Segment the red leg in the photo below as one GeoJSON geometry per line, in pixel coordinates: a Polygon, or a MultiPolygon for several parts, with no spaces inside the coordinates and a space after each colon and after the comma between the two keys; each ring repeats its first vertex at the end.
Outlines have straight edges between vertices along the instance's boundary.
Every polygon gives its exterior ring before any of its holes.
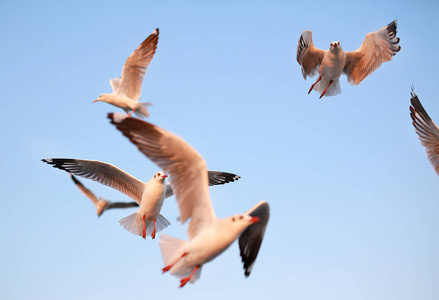
{"type": "Polygon", "coordinates": [[[312,85],[310,89],[309,90],[308,95],[310,93],[315,85],[316,84],[321,80],[321,76],[320,76],[317,81],[313,84],[312,85]]]}
{"type": "Polygon", "coordinates": [[[156,219],[153,219],[154,227],[151,235],[152,239],[155,239],[156,229],[156,219]]]}
{"type": "Polygon", "coordinates": [[[135,109],[133,109],[129,114],[128,112],[128,117],[131,117],[131,114],[135,112],[135,109]]]}
{"type": "Polygon", "coordinates": [[[182,287],[189,281],[190,281],[191,278],[196,271],[200,266],[198,266],[200,265],[196,266],[189,276],[181,279],[180,282],[181,282],[180,287],[182,287]]]}
{"type": "Polygon", "coordinates": [[[331,80],[328,85],[326,89],[324,91],[319,98],[320,99],[324,96],[327,90],[331,84],[332,84],[333,80],[331,80]]]}
{"type": "Polygon", "coordinates": [[[145,220],[145,216],[143,216],[143,227],[144,225],[143,230],[143,238],[146,239],[146,227],[145,220]]]}
{"type": "Polygon", "coordinates": [[[184,252],[180,258],[179,258],[173,263],[167,266],[166,266],[162,269],[162,273],[164,273],[168,271],[182,258],[187,255],[187,252],[185,252],[185,254],[184,252]]]}

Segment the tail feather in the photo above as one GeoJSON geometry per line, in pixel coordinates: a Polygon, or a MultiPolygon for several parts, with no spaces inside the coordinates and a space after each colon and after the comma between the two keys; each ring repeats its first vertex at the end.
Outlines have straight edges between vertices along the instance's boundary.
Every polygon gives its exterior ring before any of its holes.
{"type": "MultiPolygon", "coordinates": [[[[324,96],[333,96],[337,95],[341,93],[341,88],[339,80],[335,81],[333,81],[333,82],[329,87],[324,96]]],[[[313,89],[319,93],[321,95],[328,86],[329,82],[323,79],[320,81],[315,85],[313,89]]]]}
{"type": "Polygon", "coordinates": [[[139,216],[137,212],[134,213],[120,220],[119,222],[122,227],[133,234],[142,236],[143,234],[143,219],[139,216]]]}
{"type": "Polygon", "coordinates": [[[138,106],[137,106],[135,111],[134,114],[140,118],[148,118],[150,115],[147,108],[148,106],[152,106],[152,103],[147,102],[140,102],[138,106]]]}
{"type": "Polygon", "coordinates": [[[165,217],[160,214],[157,216],[156,223],[156,232],[160,232],[162,230],[166,228],[171,224],[165,217]]]}

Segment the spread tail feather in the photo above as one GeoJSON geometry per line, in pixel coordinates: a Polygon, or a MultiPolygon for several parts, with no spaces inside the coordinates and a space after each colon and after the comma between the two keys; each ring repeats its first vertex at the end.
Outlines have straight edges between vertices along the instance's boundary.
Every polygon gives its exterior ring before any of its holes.
{"type": "MultiPolygon", "coordinates": [[[[331,85],[329,87],[324,96],[333,96],[337,95],[341,93],[341,88],[339,80],[335,81],[333,81],[331,85]]],[[[324,92],[324,90],[328,87],[329,81],[327,81],[322,78],[322,80],[317,83],[314,87],[313,90],[317,91],[320,95],[324,92]]]]}
{"type": "MultiPolygon", "coordinates": [[[[136,235],[143,236],[144,222],[142,216],[136,212],[120,220],[119,222],[122,227],[128,231],[136,235]]],[[[171,224],[166,218],[159,214],[156,219],[156,232],[163,230],[171,224]]],[[[146,222],[146,226],[145,235],[150,237],[154,228],[154,224],[152,220],[151,222],[146,222]]]]}
{"type": "Polygon", "coordinates": [[[152,106],[152,103],[147,102],[140,102],[138,106],[137,106],[135,111],[134,114],[140,118],[148,118],[150,115],[147,108],[148,106],[152,106]]]}

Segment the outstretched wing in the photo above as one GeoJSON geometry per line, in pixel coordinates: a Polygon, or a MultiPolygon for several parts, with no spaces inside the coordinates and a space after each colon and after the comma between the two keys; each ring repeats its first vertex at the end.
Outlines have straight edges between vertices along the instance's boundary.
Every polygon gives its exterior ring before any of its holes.
{"type": "Polygon", "coordinates": [[[119,208],[124,208],[137,207],[140,205],[136,202],[112,202],[106,206],[107,211],[108,209],[119,208]]]}
{"type": "Polygon", "coordinates": [[[210,199],[208,187],[208,180],[206,164],[200,154],[191,146],[181,138],[159,127],[138,119],[125,116],[127,115],[116,113],[109,113],[108,117],[118,130],[122,132],[145,155],[160,167],[169,177],[170,183],[176,196],[180,213],[180,219],[183,224],[189,217],[191,220],[188,227],[188,234],[190,238],[196,235],[203,227],[209,225],[216,217],[210,199]]]}
{"type": "MultiPolygon", "coordinates": [[[[208,171],[209,186],[220,185],[236,181],[237,180],[242,177],[238,175],[231,173],[216,171],[208,171]]],[[[166,187],[165,199],[166,198],[173,196],[173,192],[172,188],[170,184],[169,183],[166,187]]]]}
{"type": "Polygon", "coordinates": [[[411,98],[410,115],[413,121],[412,123],[415,128],[417,134],[422,145],[425,146],[427,155],[430,162],[438,175],[439,175],[439,129],[432,120],[421,104],[415,91],[412,88],[411,98]]]}
{"type": "Polygon", "coordinates": [[[306,30],[301,33],[297,47],[297,51],[296,56],[297,61],[301,67],[302,73],[305,80],[307,76],[312,77],[316,75],[319,67],[322,61],[325,51],[314,47],[312,36],[312,31],[306,30]]]}
{"type": "Polygon", "coordinates": [[[93,180],[110,187],[116,189],[130,197],[140,204],[144,188],[144,183],[134,177],[112,165],[103,162],[88,160],[57,158],[51,159],[42,159],[42,161],[47,163],[58,169],[64,170],[72,174],[85,178],[93,180]]]}
{"type": "Polygon", "coordinates": [[[246,277],[250,275],[261,245],[269,218],[269,204],[265,201],[261,201],[246,213],[248,215],[259,218],[258,222],[251,225],[240,235],[239,240],[240,254],[241,256],[246,277]]]}
{"type": "Polygon", "coordinates": [[[140,97],[143,79],[146,71],[155,53],[157,46],[159,34],[159,29],[157,28],[149,37],[145,39],[131,55],[127,59],[123,68],[119,88],[117,91],[118,94],[126,94],[130,99],[138,100],[140,97]]]}
{"type": "Polygon", "coordinates": [[[96,205],[98,204],[98,200],[94,193],[93,193],[82,184],[74,175],[70,174],[71,178],[76,185],[85,196],[87,197],[96,205]]]}
{"type": "Polygon", "coordinates": [[[357,85],[380,66],[384,62],[390,61],[392,58],[401,48],[399,45],[400,38],[396,37],[397,30],[397,23],[395,19],[394,21],[377,31],[367,34],[361,46],[356,51],[346,52],[346,60],[343,72],[347,75],[349,83],[352,85],[357,85]]]}

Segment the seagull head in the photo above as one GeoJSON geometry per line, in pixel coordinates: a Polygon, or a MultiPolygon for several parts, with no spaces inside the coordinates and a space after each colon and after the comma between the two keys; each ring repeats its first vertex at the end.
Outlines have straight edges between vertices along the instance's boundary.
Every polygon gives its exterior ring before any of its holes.
{"type": "Polygon", "coordinates": [[[105,93],[103,94],[102,94],[97,98],[99,99],[94,100],[93,103],[95,103],[99,101],[108,102],[109,97],[110,99],[109,95],[111,94],[105,93]]]}
{"type": "Polygon", "coordinates": [[[168,175],[167,176],[164,172],[160,171],[158,172],[155,174],[154,174],[153,178],[156,180],[163,182],[168,175]]]}
{"type": "Polygon", "coordinates": [[[339,41],[335,41],[331,43],[330,46],[331,51],[333,49],[337,49],[342,47],[340,47],[340,43],[339,41]]]}
{"type": "Polygon", "coordinates": [[[236,228],[241,231],[243,230],[252,224],[255,223],[259,222],[259,218],[257,217],[252,216],[243,214],[236,214],[238,215],[234,215],[228,218],[228,220],[232,227],[236,228]]]}

